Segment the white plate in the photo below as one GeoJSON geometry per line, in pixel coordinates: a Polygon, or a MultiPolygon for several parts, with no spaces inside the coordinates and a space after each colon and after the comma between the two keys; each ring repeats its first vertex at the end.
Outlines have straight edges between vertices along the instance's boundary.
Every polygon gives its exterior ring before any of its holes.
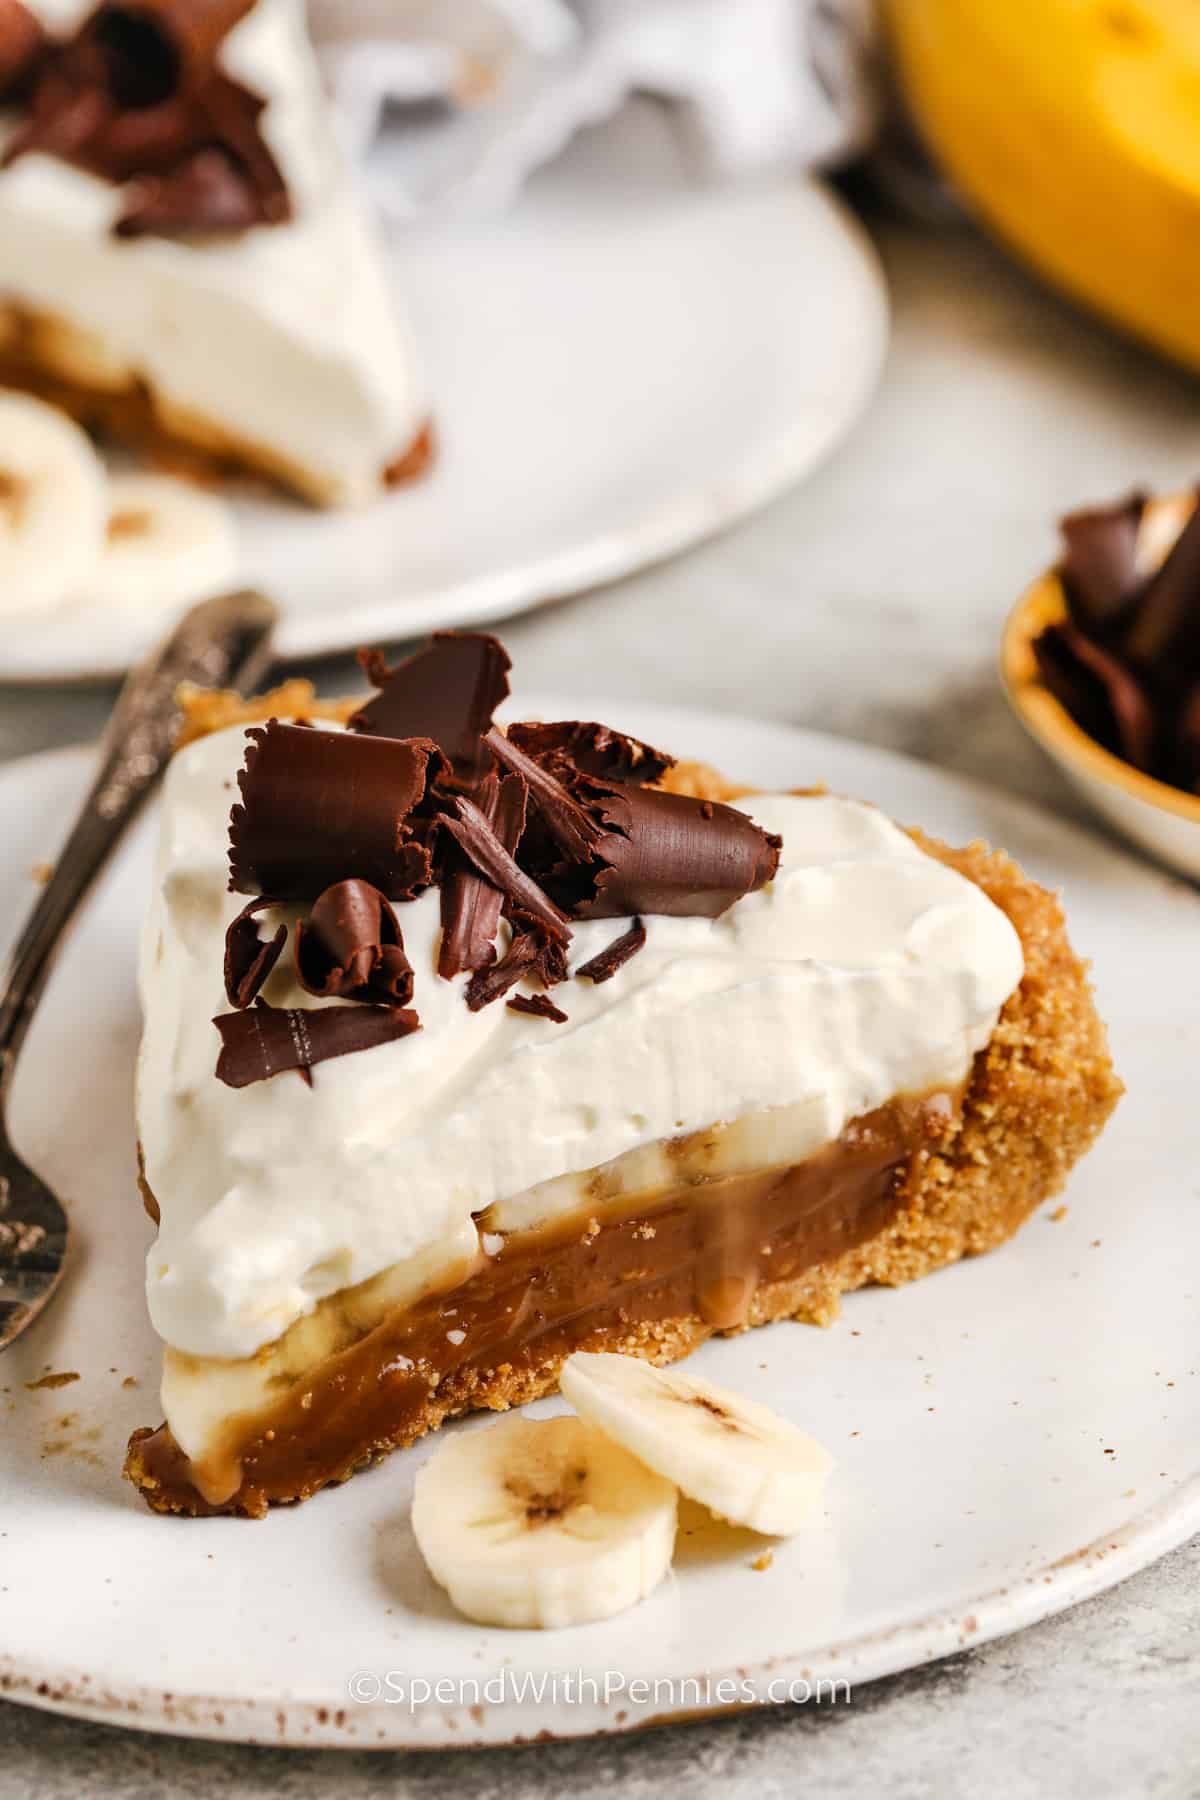
{"type": "MultiPolygon", "coordinates": [[[[291,659],[498,617],[622,576],[728,525],[810,471],[859,416],[875,384],[887,340],[887,300],[874,251],[849,213],[815,182],[779,181],[738,189],[694,187],[674,166],[671,139],[652,129],[657,115],[634,110],[613,133],[595,134],[538,180],[505,220],[416,230],[395,242],[397,289],[412,317],[433,400],[440,450],[431,475],[356,513],[319,514],[273,497],[238,502],[245,577],[281,602],[280,656],[291,659]]],[[[141,610],[69,608],[12,622],[0,638],[0,679],[62,679],[108,675],[125,667],[162,632],[163,616],[141,610]]]]}
{"type": "MultiPolygon", "coordinates": [[[[771,1681],[873,1678],[1019,1627],[1120,1579],[1200,1527],[1200,1384],[1197,1333],[1200,1018],[1193,1002],[1200,899],[1100,842],[1005,797],[883,752],[785,728],[662,708],[613,705],[598,715],[768,786],[825,780],[962,842],[979,832],[1010,847],[1041,879],[1066,886],[1076,944],[1090,956],[1128,1095],[1099,1147],[1072,1178],[1063,1219],[1044,1206],[1009,1246],[902,1290],[858,1293],[829,1332],[786,1323],[704,1347],[696,1360],[708,1373],[781,1409],[829,1445],[838,1459],[824,1523],[776,1549],[769,1572],[750,1568],[762,1541],[714,1530],[685,1541],[673,1578],[641,1607],[608,1623],[552,1634],[485,1630],[458,1620],[419,1562],[407,1524],[410,1486],[426,1445],[267,1521],[178,1522],[152,1516],[117,1474],[128,1430],[158,1420],[154,1347],[142,1305],[140,1261],[150,1234],[135,1191],[129,1084],[138,1029],[133,989],[134,940],[150,867],[145,828],[115,866],[68,946],[30,1040],[16,1095],[16,1141],[73,1205],[79,1239],[64,1290],[45,1318],[2,1359],[0,1466],[0,1692],[71,1712],[157,1729],[288,1743],[446,1746],[621,1728],[720,1702],[684,1681],[720,1673],[774,1698],[771,1681]],[[369,1703],[350,1697],[356,1671],[366,1695],[389,1674],[472,1682],[575,1672],[667,1682],[640,1703],[625,1690],[571,1700],[472,1692],[410,1710],[386,1689],[369,1703]],[[24,1388],[47,1369],[82,1375],[56,1392],[24,1388]]],[[[85,776],[84,754],[71,751],[0,771],[0,830],[7,852],[0,897],[8,927],[85,776]]]]}

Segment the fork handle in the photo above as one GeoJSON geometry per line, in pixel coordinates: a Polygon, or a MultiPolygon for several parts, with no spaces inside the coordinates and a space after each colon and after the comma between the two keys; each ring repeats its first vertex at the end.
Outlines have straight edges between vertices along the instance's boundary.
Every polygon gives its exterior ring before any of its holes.
{"type": "Polygon", "coordinates": [[[205,601],[189,611],[165,641],[129,676],[118,698],[101,746],[101,766],[48,880],[24,925],[3,974],[0,995],[0,1100],[6,1094],[19,1050],[65,928],[126,827],[164,771],[181,721],[177,690],[184,681],[215,687],[236,687],[253,682],[266,670],[276,609],[265,597],[250,590],[205,601]]]}

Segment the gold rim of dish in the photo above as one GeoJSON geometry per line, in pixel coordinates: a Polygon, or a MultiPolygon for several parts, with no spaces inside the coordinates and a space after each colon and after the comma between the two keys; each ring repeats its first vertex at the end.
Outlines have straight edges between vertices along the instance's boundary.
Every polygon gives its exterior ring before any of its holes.
{"type": "MultiPolygon", "coordinates": [[[[1066,605],[1057,569],[1051,567],[1025,591],[1007,618],[1001,646],[1000,671],[1011,705],[1033,736],[1052,754],[1079,771],[1152,806],[1200,825],[1200,796],[1191,795],[1132,767],[1085,733],[1040,679],[1032,643],[1043,629],[1066,618],[1066,605]]],[[[1178,513],[1180,528],[1191,506],[1191,496],[1174,496],[1152,502],[1153,511],[1178,513]]]]}

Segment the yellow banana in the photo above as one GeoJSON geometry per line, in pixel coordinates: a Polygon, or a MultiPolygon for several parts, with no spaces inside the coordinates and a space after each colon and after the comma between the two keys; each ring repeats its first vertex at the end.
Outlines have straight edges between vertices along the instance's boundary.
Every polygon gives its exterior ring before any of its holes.
{"type": "Polygon", "coordinates": [[[1200,368],[1200,9],[1193,0],[885,0],[885,11],[907,97],[928,143],[981,216],[1049,280],[1120,325],[1196,368],[1200,368]]]}

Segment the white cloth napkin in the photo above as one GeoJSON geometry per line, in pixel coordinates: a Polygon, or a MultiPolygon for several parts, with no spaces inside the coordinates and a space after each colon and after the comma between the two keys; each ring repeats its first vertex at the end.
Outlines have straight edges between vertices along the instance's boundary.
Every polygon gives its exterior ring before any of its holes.
{"type": "Polygon", "coordinates": [[[681,140],[698,171],[718,177],[782,165],[822,167],[863,146],[874,129],[878,106],[872,0],[308,0],[313,33],[345,144],[365,166],[378,200],[394,218],[452,206],[495,212],[509,204],[529,174],[558,153],[582,127],[611,117],[634,92],[655,94],[671,107],[681,140]]]}

